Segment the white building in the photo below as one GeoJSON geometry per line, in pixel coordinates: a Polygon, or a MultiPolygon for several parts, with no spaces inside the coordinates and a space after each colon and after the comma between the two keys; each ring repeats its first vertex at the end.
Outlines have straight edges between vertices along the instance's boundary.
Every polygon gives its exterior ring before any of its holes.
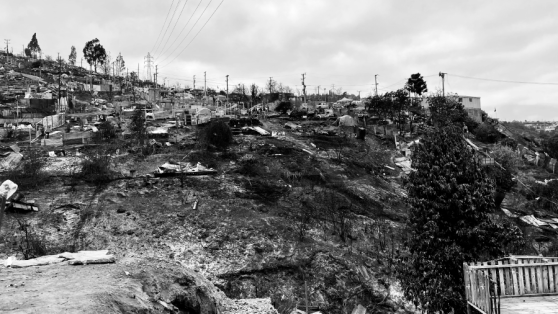
{"type": "MultiPolygon", "coordinates": [[[[450,97],[456,97],[458,102],[462,104],[470,117],[477,122],[482,123],[482,113],[480,97],[474,96],[470,96],[458,95],[456,96],[447,96],[450,97]]],[[[428,104],[425,98],[421,101],[423,106],[426,110],[428,108],[428,104]]]]}

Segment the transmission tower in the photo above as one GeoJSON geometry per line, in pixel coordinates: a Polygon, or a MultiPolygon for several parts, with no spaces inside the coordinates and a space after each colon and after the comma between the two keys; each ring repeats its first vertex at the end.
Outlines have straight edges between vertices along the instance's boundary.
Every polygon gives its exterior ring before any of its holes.
{"type": "MultiPolygon", "coordinates": [[[[153,62],[153,58],[148,51],[148,55],[145,57],[144,58],[144,66],[146,69],[146,76],[149,81],[152,81],[152,77],[151,72],[153,62]]],[[[138,74],[139,76],[139,73],[138,74]]]]}

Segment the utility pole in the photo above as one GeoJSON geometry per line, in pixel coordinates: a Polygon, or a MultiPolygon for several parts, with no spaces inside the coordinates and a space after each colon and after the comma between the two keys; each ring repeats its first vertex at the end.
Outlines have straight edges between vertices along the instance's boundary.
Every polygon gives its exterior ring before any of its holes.
{"type": "Polygon", "coordinates": [[[361,91],[358,91],[358,93],[359,101],[361,99],[360,96],[361,91]]]}
{"type": "Polygon", "coordinates": [[[207,102],[207,93],[206,78],[206,73],[204,70],[204,101],[207,102]]]}
{"type": "Polygon", "coordinates": [[[226,75],[226,103],[228,103],[228,93],[229,95],[228,81],[229,75],[226,75]]]}
{"type": "Polygon", "coordinates": [[[377,90],[378,83],[377,82],[377,76],[378,76],[376,73],[375,78],[375,96],[376,96],[378,95],[377,90]]]}
{"type": "MultiPolygon", "coordinates": [[[[270,77],[269,86],[269,90],[270,90],[269,94],[268,103],[271,101],[272,85],[272,77],[270,77]]],[[[262,103],[262,112],[263,110],[263,101],[262,103]]]]}
{"type": "Polygon", "coordinates": [[[317,90],[318,94],[318,100],[320,100],[320,85],[319,85],[317,90]]]}
{"type": "Polygon", "coordinates": [[[445,97],[445,87],[444,85],[445,81],[444,78],[445,80],[445,75],[448,73],[445,73],[439,72],[439,76],[442,77],[442,81],[443,93],[443,97],[445,97]]]}
{"type": "Polygon", "coordinates": [[[5,39],[6,47],[6,63],[8,59],[9,48],[9,45],[10,39],[5,39]]]}
{"type": "Polygon", "coordinates": [[[305,77],[306,73],[303,73],[302,76],[302,84],[303,88],[304,102],[305,104],[307,101],[306,96],[306,92],[305,77]]]}
{"type": "Polygon", "coordinates": [[[61,59],[58,52],[58,59],[59,67],[58,71],[59,77],[58,96],[58,110],[62,109],[61,108],[60,104],[61,94],[60,90],[61,82],[61,59]]]}

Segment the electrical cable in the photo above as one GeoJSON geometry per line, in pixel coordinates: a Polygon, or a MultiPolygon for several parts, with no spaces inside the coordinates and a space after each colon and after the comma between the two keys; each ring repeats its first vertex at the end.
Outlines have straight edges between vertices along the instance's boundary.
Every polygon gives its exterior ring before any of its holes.
{"type": "Polygon", "coordinates": [[[166,41],[164,45],[163,44],[162,52],[159,54],[163,55],[166,51],[165,49],[166,45],[171,37],[176,27],[176,26],[182,15],[185,7],[187,4],[189,0],[186,0],[178,17],[169,36],[166,41]]]}
{"type": "MultiPolygon", "coordinates": [[[[192,13],[190,17],[178,35],[173,42],[170,47],[172,47],[186,28],[193,17],[197,11],[203,0],[200,0],[200,1],[192,13]]],[[[180,44],[176,47],[173,50],[169,55],[172,55],[184,40],[186,38],[184,38],[180,44]]],[[[165,60],[169,57],[167,56],[168,57],[162,60],[163,61],[165,60]]],[[[189,33],[185,36],[186,37],[187,37],[189,33]]],[[[157,59],[156,57],[155,59],[157,59]]]]}
{"type": "MultiPolygon", "coordinates": [[[[161,62],[167,60],[170,56],[174,54],[174,53],[186,39],[188,36],[192,31],[209,6],[211,4],[212,0],[211,0],[202,12],[196,21],[192,26],[188,32],[183,38],[181,42],[173,49],[171,53],[166,56],[161,62]]],[[[203,0],[200,0],[199,4],[198,5],[183,28],[178,36],[173,43],[173,45],[180,36],[180,35],[184,30],[197,11],[203,0]]]]}
{"type": "Polygon", "coordinates": [[[449,73],[446,75],[453,75],[453,76],[462,78],[475,80],[490,81],[494,82],[511,83],[524,84],[543,85],[558,85],[558,83],[546,82],[535,82],[517,81],[501,80],[491,79],[479,78],[464,76],[453,74],[449,74],[449,73]]]}
{"type": "MultiPolygon", "coordinates": [[[[205,27],[207,24],[209,22],[220,7],[224,1],[225,0],[222,0],[205,23],[196,34],[192,39],[177,56],[170,62],[163,66],[163,67],[168,65],[174,61],[177,57],[181,55],[196,38],[205,27]]],[[[196,23],[197,25],[197,20],[196,23]]]]}
{"type": "Polygon", "coordinates": [[[159,44],[155,49],[153,52],[154,55],[157,50],[158,50],[161,44],[164,39],[172,21],[180,3],[180,0],[177,3],[177,5],[174,11],[170,21],[169,22],[161,40],[159,44]]]}
{"type": "Polygon", "coordinates": [[[171,10],[174,3],[174,0],[173,0],[170,7],[169,6],[169,10],[166,17],[164,24],[162,26],[156,41],[151,50],[152,52],[155,47],[155,46],[159,40],[161,34],[164,27],[164,25],[165,25],[171,10]]]}

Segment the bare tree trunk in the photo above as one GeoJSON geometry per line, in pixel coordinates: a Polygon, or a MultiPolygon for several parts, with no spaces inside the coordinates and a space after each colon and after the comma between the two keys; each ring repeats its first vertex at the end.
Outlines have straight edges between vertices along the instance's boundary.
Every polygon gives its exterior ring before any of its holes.
{"type": "Polygon", "coordinates": [[[1,230],[4,218],[4,214],[5,208],[6,199],[2,196],[0,196],[0,232],[1,230]]]}

